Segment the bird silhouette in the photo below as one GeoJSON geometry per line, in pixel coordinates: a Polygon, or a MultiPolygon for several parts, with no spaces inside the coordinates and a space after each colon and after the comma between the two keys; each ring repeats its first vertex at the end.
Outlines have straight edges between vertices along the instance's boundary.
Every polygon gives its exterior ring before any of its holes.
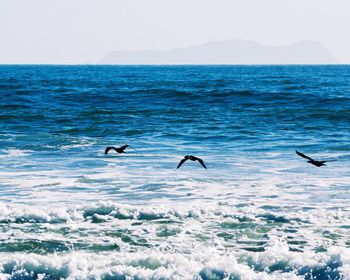
{"type": "Polygon", "coordinates": [[[324,166],[326,162],[337,161],[335,160],[319,161],[313,159],[296,150],[296,153],[300,156],[308,160],[307,162],[318,167],[324,166]]]}
{"type": "Polygon", "coordinates": [[[177,169],[179,169],[183,163],[187,161],[188,160],[194,161],[198,161],[202,166],[203,168],[207,169],[207,167],[205,165],[203,160],[197,157],[190,155],[186,155],[179,163],[177,167],[177,169]]]}
{"type": "Polygon", "coordinates": [[[124,145],[122,146],[117,148],[113,146],[106,147],[106,148],[104,153],[107,154],[109,154],[107,153],[111,150],[115,150],[118,153],[125,153],[124,150],[129,147],[132,148],[132,147],[128,145],[124,145]]]}

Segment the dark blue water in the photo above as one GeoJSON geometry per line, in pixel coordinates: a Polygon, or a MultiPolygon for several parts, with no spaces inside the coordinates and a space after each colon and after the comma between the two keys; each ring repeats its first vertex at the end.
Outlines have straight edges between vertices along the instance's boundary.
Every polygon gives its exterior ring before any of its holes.
{"type": "MultiPolygon", "coordinates": [[[[288,142],[303,138],[299,145],[307,144],[307,140],[325,142],[324,136],[330,140],[337,140],[343,136],[347,140],[350,117],[349,110],[349,86],[350,68],[346,66],[267,66],[245,67],[224,66],[154,67],[58,66],[2,66],[0,83],[1,95],[1,132],[12,134],[32,134],[33,130],[41,134],[52,134],[56,137],[86,137],[131,140],[149,137],[156,139],[163,138],[169,141],[187,141],[192,139],[206,145],[215,145],[230,141],[250,141],[257,140],[272,146],[283,138],[288,142]]],[[[336,144],[329,143],[326,148],[343,149],[336,144]]]]}
{"type": "Polygon", "coordinates": [[[0,66],[0,271],[5,279],[31,279],[60,277],[74,279],[121,277],[133,277],[137,279],[237,279],[329,279],[349,279],[350,197],[350,66],[26,66],[0,66]],[[336,160],[319,169],[294,153],[296,149],[316,159],[336,160]],[[199,155],[205,162],[209,170],[204,169],[196,162],[187,162],[177,171],[176,166],[185,154],[199,155]],[[123,155],[112,153],[104,155],[105,146],[120,146],[126,144],[136,147],[123,155]],[[64,267],[66,262],[75,264],[68,270],[64,267]],[[85,262],[94,264],[86,267],[85,262]]]}

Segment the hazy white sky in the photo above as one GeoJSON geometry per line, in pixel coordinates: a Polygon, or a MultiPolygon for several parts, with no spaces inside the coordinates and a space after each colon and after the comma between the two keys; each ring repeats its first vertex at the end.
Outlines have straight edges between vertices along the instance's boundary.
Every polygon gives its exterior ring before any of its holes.
{"type": "Polygon", "coordinates": [[[187,46],[210,41],[221,41],[233,39],[253,40],[262,43],[274,45],[288,44],[301,40],[313,40],[322,42],[329,51],[342,63],[350,63],[350,38],[349,34],[350,20],[350,0],[0,0],[0,63],[72,63],[95,62],[99,60],[110,51],[123,50],[164,49],[187,46]]]}

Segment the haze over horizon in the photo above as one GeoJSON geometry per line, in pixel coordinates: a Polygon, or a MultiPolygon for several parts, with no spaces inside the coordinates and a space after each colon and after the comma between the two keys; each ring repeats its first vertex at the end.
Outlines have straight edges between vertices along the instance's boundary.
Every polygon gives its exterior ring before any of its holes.
{"type": "Polygon", "coordinates": [[[127,1],[111,0],[100,1],[92,0],[77,0],[73,2],[66,0],[54,1],[36,0],[31,1],[17,0],[2,0],[0,4],[0,29],[1,35],[0,64],[78,64],[86,62],[96,63],[109,53],[115,51],[163,50],[186,47],[214,41],[249,40],[268,45],[288,45],[299,41],[308,40],[320,42],[341,63],[350,64],[350,39],[346,35],[346,28],[350,23],[348,12],[350,8],[350,2],[346,0],[338,0],[331,3],[325,0],[293,1],[264,0],[233,1],[191,0],[166,1],[156,0],[127,1]]]}
{"type": "Polygon", "coordinates": [[[101,59],[97,64],[132,65],[227,65],[245,65],[290,64],[337,64],[339,63],[334,57],[321,43],[313,41],[300,41],[290,45],[276,46],[263,45],[253,41],[235,40],[228,40],[230,41],[212,42],[195,45],[185,48],[177,48],[161,51],[152,50],[134,51],[122,51],[110,52],[101,59]]]}

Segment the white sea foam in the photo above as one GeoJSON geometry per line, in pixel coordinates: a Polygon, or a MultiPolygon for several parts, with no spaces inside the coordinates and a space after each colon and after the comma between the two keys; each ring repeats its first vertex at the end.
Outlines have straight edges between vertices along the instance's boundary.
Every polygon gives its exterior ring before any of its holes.
{"type": "Polygon", "coordinates": [[[349,269],[350,261],[350,251],[343,248],[332,247],[327,253],[298,253],[288,251],[288,247],[278,241],[265,252],[254,254],[250,253],[238,254],[218,251],[214,248],[201,248],[188,254],[169,253],[153,250],[138,252],[94,253],[74,252],[62,254],[44,255],[9,253],[0,253],[0,269],[3,279],[12,279],[12,277],[29,275],[33,272],[42,276],[70,279],[105,279],[123,277],[127,279],[236,279],[291,279],[302,279],[306,276],[311,277],[312,275],[318,279],[350,279],[349,269]]]}
{"type": "MultiPolygon", "coordinates": [[[[29,277],[80,279],[203,279],[303,279],[312,275],[333,279],[350,279],[350,270],[348,246],[350,221],[350,210],[347,199],[333,196],[336,189],[345,187],[347,178],[341,170],[340,176],[324,176],[315,168],[313,176],[307,177],[304,169],[298,169],[294,162],[281,166],[276,162],[269,163],[257,158],[255,164],[245,159],[224,162],[229,166],[247,170],[236,174],[227,174],[221,170],[198,170],[196,165],[189,165],[181,171],[167,168],[151,168],[139,158],[131,156],[103,158],[101,166],[90,168],[95,160],[76,157],[61,162],[57,159],[57,168],[41,163],[39,168],[13,170],[7,169],[0,172],[1,195],[4,199],[0,206],[0,269],[0,279],[19,279],[29,277]],[[290,174],[292,168],[296,173],[290,174]]],[[[160,160],[162,164],[173,166],[172,158],[166,157],[160,160]]],[[[31,165],[35,159],[23,159],[23,163],[31,165]]],[[[270,155],[272,162],[279,155],[270,155]]]]}
{"type": "Polygon", "coordinates": [[[112,217],[127,219],[139,219],[141,220],[166,218],[170,219],[174,218],[187,219],[185,218],[203,219],[207,219],[211,217],[233,218],[243,216],[253,220],[262,219],[273,220],[281,217],[287,222],[293,223],[294,222],[322,224],[335,224],[340,225],[350,223],[350,209],[338,208],[330,209],[318,208],[314,208],[296,211],[281,208],[277,208],[277,211],[269,210],[254,204],[248,204],[238,208],[232,205],[222,203],[193,201],[195,202],[175,203],[171,205],[134,205],[109,201],[101,201],[88,205],[61,207],[36,206],[0,203],[0,217],[2,220],[7,219],[31,217],[41,217],[40,220],[47,222],[65,221],[77,219],[81,220],[83,216],[91,216],[95,214],[104,215],[108,215],[112,217]]]}
{"type": "MultiPolygon", "coordinates": [[[[130,252],[147,248],[157,248],[167,251],[186,252],[190,249],[195,251],[204,246],[212,247],[221,252],[229,250],[236,253],[243,250],[254,251],[268,250],[270,243],[277,239],[287,245],[288,250],[297,250],[296,255],[300,252],[313,252],[321,248],[325,249],[333,246],[346,247],[349,235],[348,230],[350,223],[350,211],[343,209],[307,209],[303,211],[286,211],[278,209],[277,212],[252,205],[238,208],[228,205],[223,205],[212,203],[181,203],[171,206],[161,205],[155,206],[122,204],[109,201],[101,202],[95,205],[70,207],[36,207],[16,205],[9,206],[0,202],[0,226],[7,230],[1,232],[0,239],[4,241],[3,246],[10,242],[21,242],[25,240],[55,241],[61,244],[68,250],[67,246],[82,246],[88,249],[92,246],[97,246],[102,253],[107,248],[119,247],[121,251],[130,252]]],[[[50,252],[56,249],[44,244],[38,249],[50,252]]]]}
{"type": "Polygon", "coordinates": [[[29,150],[13,149],[14,148],[10,149],[2,150],[1,149],[0,158],[13,157],[22,157],[31,155],[33,151],[29,150]],[[4,154],[1,154],[2,153],[4,154]]]}

